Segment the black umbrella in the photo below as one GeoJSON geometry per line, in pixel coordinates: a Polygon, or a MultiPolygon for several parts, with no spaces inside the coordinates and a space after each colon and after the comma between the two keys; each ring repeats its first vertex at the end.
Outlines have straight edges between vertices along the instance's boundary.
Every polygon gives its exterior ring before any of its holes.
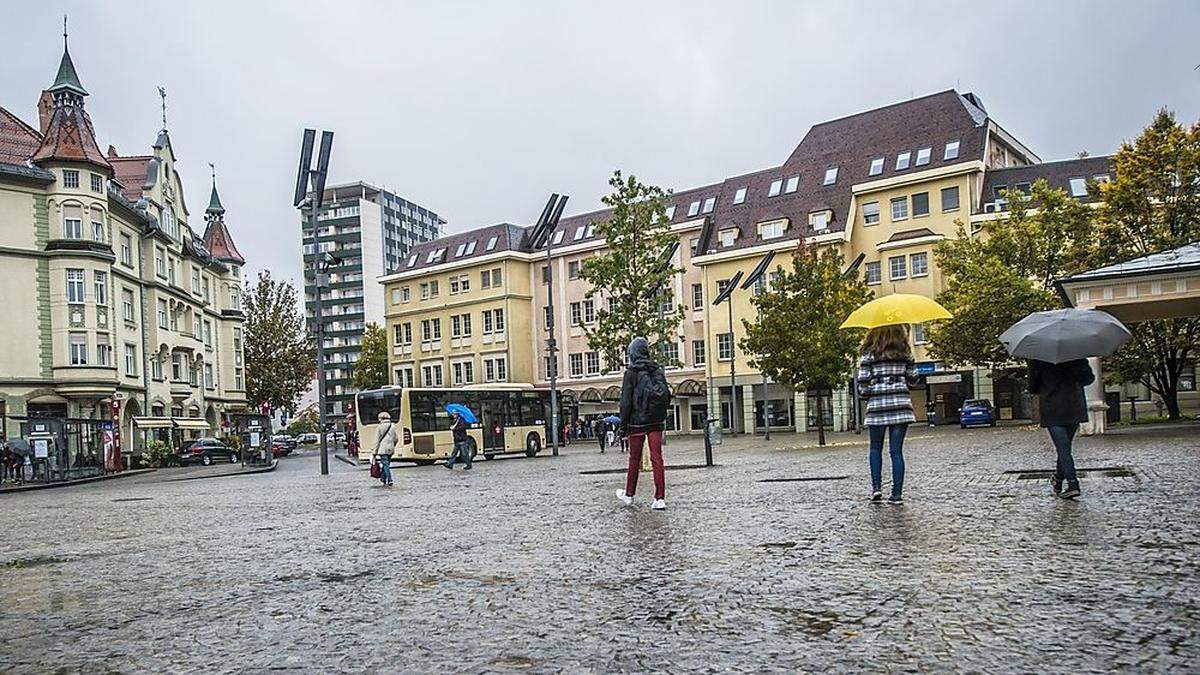
{"type": "Polygon", "coordinates": [[[27,440],[18,437],[16,438],[9,439],[8,444],[10,450],[13,454],[24,457],[31,457],[33,452],[27,440]]]}
{"type": "Polygon", "coordinates": [[[1084,358],[1109,356],[1132,335],[1119,320],[1107,313],[1099,310],[1069,309],[1032,313],[1006,330],[999,338],[1010,354],[1016,357],[1058,363],[1084,358]]]}

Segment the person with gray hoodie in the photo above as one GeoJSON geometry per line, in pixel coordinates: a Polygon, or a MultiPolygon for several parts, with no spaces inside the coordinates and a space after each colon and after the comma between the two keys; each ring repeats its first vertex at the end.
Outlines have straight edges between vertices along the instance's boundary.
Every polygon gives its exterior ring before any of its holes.
{"type": "Polygon", "coordinates": [[[380,481],[387,486],[393,485],[392,473],[390,463],[398,441],[398,436],[388,412],[379,412],[375,447],[374,452],[380,464],[380,481]]]}

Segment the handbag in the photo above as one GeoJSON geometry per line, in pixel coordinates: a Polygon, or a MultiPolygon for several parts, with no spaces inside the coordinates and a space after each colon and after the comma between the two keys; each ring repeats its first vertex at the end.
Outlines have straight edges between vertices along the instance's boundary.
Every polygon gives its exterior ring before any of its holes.
{"type": "Polygon", "coordinates": [[[377,457],[373,455],[371,459],[370,468],[370,474],[371,478],[377,479],[381,477],[381,465],[377,457]]]}

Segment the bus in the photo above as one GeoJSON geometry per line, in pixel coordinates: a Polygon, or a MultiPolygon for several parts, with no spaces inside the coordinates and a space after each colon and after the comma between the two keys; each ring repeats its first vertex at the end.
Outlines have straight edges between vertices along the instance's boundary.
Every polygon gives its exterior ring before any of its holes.
{"type": "Polygon", "coordinates": [[[375,447],[379,413],[387,411],[396,427],[399,441],[392,460],[427,464],[448,458],[454,449],[450,427],[451,416],[445,409],[446,404],[457,403],[467,406],[479,420],[468,428],[468,442],[472,458],[479,452],[489,459],[498,455],[523,453],[530,458],[539,454],[549,439],[547,425],[550,406],[550,392],[528,385],[504,384],[470,386],[452,389],[436,388],[403,388],[395,385],[356,394],[356,407],[361,452],[369,456],[375,447]]]}

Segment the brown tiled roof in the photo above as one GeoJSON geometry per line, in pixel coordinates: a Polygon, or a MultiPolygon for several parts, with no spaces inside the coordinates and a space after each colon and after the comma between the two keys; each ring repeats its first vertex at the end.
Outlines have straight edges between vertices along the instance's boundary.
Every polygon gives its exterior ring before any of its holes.
{"type": "Polygon", "coordinates": [[[111,165],[98,147],[93,126],[89,116],[80,105],[64,105],[56,108],[53,113],[48,128],[40,146],[31,158],[34,163],[53,160],[88,163],[111,171],[111,165]]]}
{"type": "Polygon", "coordinates": [[[240,265],[245,263],[245,259],[238,250],[226,226],[222,217],[209,218],[203,237],[203,242],[206,249],[216,258],[223,261],[233,261],[240,265]]]}
{"type": "Polygon", "coordinates": [[[936,236],[936,233],[928,228],[917,228],[908,230],[900,231],[893,234],[885,243],[890,243],[914,239],[931,236],[936,236]]]}
{"type": "Polygon", "coordinates": [[[400,273],[448,262],[453,262],[510,250],[526,250],[525,237],[528,228],[508,223],[500,223],[470,231],[448,235],[413,247],[408,257],[400,262],[394,273],[400,273]],[[470,255],[465,252],[461,257],[456,255],[460,245],[468,245],[471,241],[476,243],[470,255]],[[428,260],[429,252],[445,249],[444,254],[430,262],[428,260]],[[498,241],[492,250],[487,250],[487,244],[494,235],[498,241]]]}
{"type": "MultiPolygon", "coordinates": [[[[1016,185],[1031,184],[1040,179],[1045,179],[1050,187],[1069,190],[1069,179],[1083,177],[1090,181],[1097,175],[1113,175],[1111,156],[1091,157],[1047,162],[1031,165],[990,170],[986,173],[981,198],[983,202],[994,201],[996,189],[1015,189],[1016,185]]],[[[1091,193],[1084,201],[1092,201],[1091,193]]]]}
{"type": "Polygon", "coordinates": [[[0,106],[0,162],[11,164],[25,165],[27,161],[37,150],[41,143],[41,135],[32,127],[15,115],[0,106]]]}
{"type": "Polygon", "coordinates": [[[115,171],[115,177],[123,187],[122,194],[131,201],[136,202],[141,198],[143,190],[147,182],[148,166],[152,158],[148,156],[134,156],[122,157],[117,155],[114,148],[110,146],[108,158],[115,171]]]}
{"type": "MultiPolygon", "coordinates": [[[[674,192],[669,202],[676,207],[671,221],[677,223],[707,215],[715,221],[715,231],[735,227],[741,231],[732,248],[745,248],[759,243],[756,225],[761,222],[788,217],[790,224],[785,239],[815,234],[808,225],[808,214],[831,208],[833,217],[826,232],[843,232],[852,185],[983,158],[988,114],[956,91],[949,90],[822,123],[812,127],[782,165],[728,178],[721,182],[674,192]],[[785,183],[791,176],[800,176],[796,192],[768,197],[771,182],[779,179],[785,183]],[[699,201],[702,208],[708,198],[716,198],[713,212],[688,216],[690,204],[699,201]],[[943,160],[944,147],[949,141],[960,141],[958,158],[943,160]],[[880,175],[868,176],[871,159],[884,157],[884,169],[880,175]],[[909,168],[895,170],[896,155],[911,151],[909,168]],[[931,148],[929,164],[915,166],[917,150],[931,148]],[[834,185],[822,185],[826,170],[835,166],[839,169],[834,185]],[[746,200],[741,204],[733,204],[737,190],[747,188],[746,200]]],[[[559,247],[599,239],[598,233],[575,240],[576,230],[609,217],[609,209],[563,217],[556,230],[564,232],[559,247]]],[[[424,263],[429,250],[447,246],[451,256],[458,242],[481,236],[478,231],[451,236],[413,248],[419,257],[413,268],[402,265],[400,271],[437,263],[424,263]]]]}

